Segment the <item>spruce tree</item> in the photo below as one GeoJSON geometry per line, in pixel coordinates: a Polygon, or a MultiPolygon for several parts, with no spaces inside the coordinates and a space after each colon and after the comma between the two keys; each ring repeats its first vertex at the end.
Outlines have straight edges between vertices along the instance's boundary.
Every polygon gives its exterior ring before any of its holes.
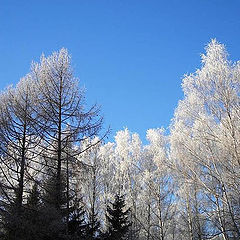
{"type": "Polygon", "coordinates": [[[86,240],[95,240],[99,239],[100,233],[101,235],[100,227],[100,223],[98,219],[97,218],[97,214],[93,214],[95,215],[91,215],[88,222],[87,227],[86,236],[86,240]]]}
{"type": "Polygon", "coordinates": [[[37,211],[39,207],[40,203],[40,192],[38,188],[38,184],[39,183],[35,182],[27,200],[27,208],[31,209],[29,210],[33,210],[37,211]]]}
{"type": "Polygon", "coordinates": [[[24,206],[24,210],[23,221],[22,223],[24,227],[24,232],[25,234],[23,239],[26,240],[33,240],[31,239],[37,240],[41,240],[42,238],[41,229],[40,214],[41,202],[40,197],[40,193],[37,181],[33,186],[27,199],[27,203],[24,206]]]}
{"type": "Polygon", "coordinates": [[[74,204],[69,215],[69,219],[67,227],[68,227],[67,232],[68,232],[68,236],[73,240],[78,239],[76,240],[85,239],[87,230],[87,225],[85,220],[86,212],[83,205],[82,206],[81,200],[77,199],[75,199],[74,202],[74,204]]]}
{"type": "Polygon", "coordinates": [[[128,209],[124,211],[125,205],[125,201],[123,196],[117,195],[115,197],[115,201],[110,205],[112,206],[107,205],[107,212],[106,216],[109,224],[109,228],[108,230],[106,239],[109,240],[117,240],[115,239],[121,240],[126,239],[126,236],[129,228],[131,224],[128,219],[130,209],[128,209]]]}
{"type": "Polygon", "coordinates": [[[20,212],[17,204],[16,203],[17,201],[9,206],[7,210],[8,214],[4,220],[5,224],[4,229],[5,227],[5,238],[3,239],[10,240],[33,240],[31,239],[37,240],[41,240],[40,227],[41,225],[39,221],[40,194],[38,190],[37,184],[35,184],[29,194],[27,199],[27,203],[23,205],[20,212]]]}
{"type": "Polygon", "coordinates": [[[42,202],[40,210],[40,216],[39,220],[41,224],[42,235],[44,236],[43,240],[61,240],[65,238],[65,225],[64,220],[66,217],[66,212],[64,194],[65,187],[63,177],[61,180],[61,193],[59,199],[57,199],[58,193],[57,195],[56,188],[56,178],[54,174],[52,176],[48,177],[43,185],[44,193],[43,193],[41,198],[42,202]],[[61,209],[56,208],[56,202],[60,203],[61,209]]]}

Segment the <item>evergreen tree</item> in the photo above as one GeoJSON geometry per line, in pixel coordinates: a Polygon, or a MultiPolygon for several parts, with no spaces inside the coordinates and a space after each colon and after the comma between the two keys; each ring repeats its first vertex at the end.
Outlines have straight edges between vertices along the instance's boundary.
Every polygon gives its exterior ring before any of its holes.
{"type": "Polygon", "coordinates": [[[17,205],[17,201],[15,201],[8,205],[4,205],[5,208],[3,212],[3,220],[4,232],[5,238],[3,239],[10,240],[15,240],[17,235],[21,240],[23,239],[23,234],[24,230],[22,222],[23,215],[22,212],[23,209],[22,208],[20,213],[18,206],[17,205]]]}
{"type": "Polygon", "coordinates": [[[86,213],[83,205],[82,205],[80,200],[76,199],[74,200],[74,204],[69,215],[69,219],[67,227],[68,227],[67,231],[69,236],[71,240],[74,240],[85,239],[87,230],[87,225],[85,221],[85,217],[86,213]]]}
{"type": "Polygon", "coordinates": [[[7,210],[8,214],[6,215],[5,222],[5,239],[8,240],[17,240],[15,239],[24,240],[33,240],[31,239],[37,240],[41,240],[40,228],[39,217],[40,197],[40,193],[39,193],[37,184],[35,184],[32,189],[28,197],[27,202],[28,203],[24,204],[20,212],[16,202],[15,202],[9,206],[7,210]]]}
{"type": "Polygon", "coordinates": [[[37,240],[41,240],[42,238],[41,230],[40,213],[40,209],[41,205],[40,200],[40,192],[38,188],[38,183],[36,182],[33,186],[33,187],[28,197],[27,202],[24,206],[23,224],[24,228],[24,240],[33,240],[31,239],[37,240]]]}
{"type": "Polygon", "coordinates": [[[43,187],[45,191],[42,195],[42,202],[40,210],[39,223],[40,221],[42,234],[44,237],[41,239],[46,240],[60,240],[64,239],[66,231],[65,230],[65,225],[64,220],[66,217],[66,211],[64,197],[64,179],[61,179],[61,193],[60,198],[61,199],[57,200],[56,187],[56,178],[54,174],[48,178],[44,184],[43,187]],[[56,202],[60,202],[61,209],[57,208],[56,203],[56,202]]]}
{"type": "Polygon", "coordinates": [[[88,222],[87,227],[86,236],[86,240],[95,240],[99,239],[100,233],[101,235],[100,227],[100,223],[98,219],[97,218],[97,214],[93,214],[95,215],[91,215],[88,222]]]}
{"type": "Polygon", "coordinates": [[[27,203],[27,208],[31,209],[32,210],[38,210],[40,203],[40,193],[38,189],[38,186],[37,181],[33,186],[33,187],[28,198],[27,203]]]}
{"type": "Polygon", "coordinates": [[[107,209],[107,213],[106,216],[109,223],[109,228],[106,239],[109,240],[116,240],[116,239],[120,240],[127,239],[126,236],[129,228],[131,224],[128,219],[130,209],[128,209],[124,211],[125,205],[125,201],[123,196],[117,195],[115,196],[115,200],[112,204],[111,202],[112,207],[108,205],[107,209]]]}

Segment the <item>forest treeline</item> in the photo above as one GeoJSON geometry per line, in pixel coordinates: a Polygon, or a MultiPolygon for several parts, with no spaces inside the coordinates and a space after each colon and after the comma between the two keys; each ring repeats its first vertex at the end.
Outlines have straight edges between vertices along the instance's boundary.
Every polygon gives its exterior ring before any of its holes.
{"type": "Polygon", "coordinates": [[[224,45],[212,40],[206,48],[206,53],[202,55],[202,66],[195,73],[184,76],[182,83],[184,96],[175,110],[174,116],[167,132],[163,128],[149,129],[146,136],[148,143],[143,145],[138,134],[125,129],[116,133],[114,142],[105,142],[105,134],[102,129],[103,121],[99,107],[95,104],[87,109],[83,91],[79,86],[78,80],[74,77],[70,57],[66,49],[62,49],[48,57],[42,56],[39,63],[32,64],[30,73],[20,80],[16,86],[7,88],[0,95],[0,237],[5,240],[122,240],[203,240],[207,239],[224,240],[240,240],[240,62],[230,62],[224,45]]]}

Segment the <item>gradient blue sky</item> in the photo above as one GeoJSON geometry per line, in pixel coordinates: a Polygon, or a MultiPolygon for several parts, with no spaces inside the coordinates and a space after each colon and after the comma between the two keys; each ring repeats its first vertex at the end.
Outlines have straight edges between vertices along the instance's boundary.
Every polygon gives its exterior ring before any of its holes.
{"type": "Polygon", "coordinates": [[[200,55],[211,38],[215,38],[226,45],[232,60],[240,60],[240,0],[234,0],[120,0],[44,0],[38,1],[0,0],[0,89],[4,89],[8,84],[16,84],[29,70],[32,59],[37,61],[43,52],[47,55],[63,47],[67,48],[72,56],[75,73],[80,79],[80,84],[87,88],[86,97],[89,104],[96,102],[101,105],[105,120],[105,126],[110,125],[112,129],[109,139],[111,140],[116,131],[126,127],[134,132],[138,132],[143,140],[147,129],[164,126],[168,127],[178,101],[183,97],[181,86],[181,80],[184,74],[195,71],[200,65],[200,55]]]}

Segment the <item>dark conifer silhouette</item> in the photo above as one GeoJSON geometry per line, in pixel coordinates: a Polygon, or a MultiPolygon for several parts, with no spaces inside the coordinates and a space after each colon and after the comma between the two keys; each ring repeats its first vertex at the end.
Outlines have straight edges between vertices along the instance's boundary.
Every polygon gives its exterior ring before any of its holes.
{"type": "Polygon", "coordinates": [[[67,230],[69,238],[74,240],[85,239],[87,230],[87,225],[85,219],[86,213],[82,204],[80,200],[75,200],[74,206],[72,207],[71,212],[69,215],[68,228],[67,230]]]}
{"type": "Polygon", "coordinates": [[[101,235],[100,227],[100,223],[97,217],[97,214],[93,214],[95,215],[91,215],[88,222],[86,232],[86,240],[95,240],[99,239],[100,233],[101,235]]]}
{"type": "Polygon", "coordinates": [[[123,196],[117,195],[116,194],[115,199],[115,201],[110,204],[112,205],[107,207],[107,212],[106,216],[109,224],[109,229],[107,233],[106,239],[109,240],[117,240],[115,239],[121,240],[126,239],[126,236],[129,228],[131,224],[128,219],[129,213],[130,210],[128,209],[124,211],[125,205],[125,201],[123,196]]]}

